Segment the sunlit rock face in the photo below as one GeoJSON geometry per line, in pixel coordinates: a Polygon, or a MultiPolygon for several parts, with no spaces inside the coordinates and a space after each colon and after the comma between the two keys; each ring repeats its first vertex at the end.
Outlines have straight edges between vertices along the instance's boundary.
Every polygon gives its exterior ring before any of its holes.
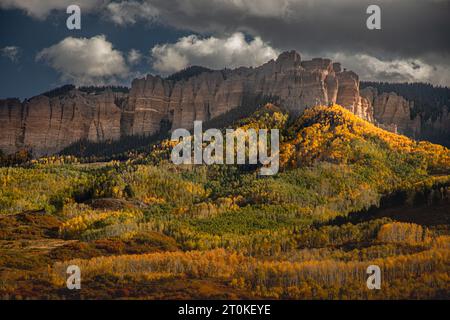
{"type": "Polygon", "coordinates": [[[32,150],[35,156],[41,156],[55,153],[67,146],[82,139],[86,139],[95,142],[119,139],[121,134],[121,116],[122,110],[113,103],[117,96],[109,91],[99,95],[91,96],[74,90],[64,95],[50,98],[45,96],[38,96],[20,103],[16,100],[4,100],[0,102],[0,122],[2,130],[0,136],[0,149],[6,153],[12,153],[20,149],[25,148],[32,150]]]}
{"type": "MultiPolygon", "coordinates": [[[[243,106],[244,102],[256,97],[271,99],[294,115],[300,115],[306,108],[321,105],[340,104],[360,117],[413,136],[420,131],[420,120],[410,120],[409,102],[394,94],[379,94],[369,87],[360,92],[358,75],[351,71],[342,70],[341,65],[328,59],[318,58],[307,61],[302,61],[300,54],[294,51],[281,53],[277,60],[272,60],[256,68],[248,67],[201,72],[196,75],[173,80],[150,75],[144,78],[134,80],[128,93],[117,93],[107,89],[95,94],[74,89],[51,98],[41,95],[22,102],[16,99],[0,100],[0,149],[7,154],[24,148],[31,149],[35,156],[48,155],[59,151],[77,141],[84,139],[95,142],[116,140],[123,136],[136,135],[151,135],[156,133],[162,128],[192,128],[194,120],[206,121],[243,106]]],[[[438,124],[430,124],[439,128],[447,126],[449,116],[445,115],[438,124]]]]}
{"type": "MultiPolygon", "coordinates": [[[[294,51],[282,53],[277,60],[272,60],[257,68],[240,68],[233,70],[227,70],[207,72],[177,82],[165,81],[166,85],[165,96],[161,97],[159,93],[153,95],[154,101],[164,101],[164,106],[151,108],[163,113],[168,110],[167,118],[171,121],[173,129],[178,128],[191,128],[194,120],[200,120],[205,121],[242,106],[244,99],[251,96],[271,97],[293,114],[298,115],[306,108],[321,104],[326,105],[338,103],[351,110],[363,118],[371,121],[373,117],[369,103],[359,95],[359,80],[357,75],[351,72],[341,70],[340,65],[328,59],[317,58],[310,61],[301,61],[300,55],[294,51]]],[[[143,81],[142,87],[152,87],[154,80],[153,76],[135,82],[143,81]]],[[[154,127],[147,126],[146,129],[152,131],[154,127]]],[[[156,115],[157,120],[162,120],[156,115]]]]}
{"type": "Polygon", "coordinates": [[[149,135],[159,131],[161,120],[168,115],[169,97],[172,88],[170,83],[165,82],[162,78],[149,75],[144,79],[136,79],[132,82],[132,86],[127,100],[124,105],[124,112],[128,113],[129,121],[126,128],[123,129],[123,133],[127,135],[149,135]]]}

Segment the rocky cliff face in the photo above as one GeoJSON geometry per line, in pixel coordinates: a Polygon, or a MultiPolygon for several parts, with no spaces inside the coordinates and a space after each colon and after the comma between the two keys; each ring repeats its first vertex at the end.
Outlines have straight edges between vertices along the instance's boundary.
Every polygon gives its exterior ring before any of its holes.
{"type": "Polygon", "coordinates": [[[7,154],[25,148],[32,149],[34,156],[40,156],[55,153],[78,140],[85,139],[96,142],[118,139],[122,136],[133,135],[150,135],[158,132],[162,125],[173,128],[192,128],[194,120],[206,121],[243,105],[243,101],[249,97],[270,97],[294,114],[299,114],[308,107],[338,103],[364,119],[398,127],[401,132],[415,134],[416,124],[409,119],[409,104],[403,98],[393,95],[380,95],[366,88],[360,95],[359,78],[354,72],[342,70],[339,63],[334,63],[330,60],[319,58],[304,62],[296,51],[282,53],[277,60],[272,60],[259,67],[205,72],[184,79],[170,80],[150,75],[145,78],[133,80],[129,93],[115,93],[110,90],[106,90],[98,94],[91,94],[74,89],[69,92],[55,97],[39,96],[23,102],[13,99],[0,101],[0,149],[7,154]]]}
{"type": "Polygon", "coordinates": [[[23,139],[21,138],[23,135],[22,123],[23,113],[22,103],[17,99],[9,99],[5,100],[0,100],[0,126],[1,130],[0,137],[0,150],[7,154],[15,152],[17,149],[17,147],[23,144],[23,139]]]}
{"type": "Polygon", "coordinates": [[[36,156],[55,153],[67,146],[81,139],[87,139],[91,141],[101,141],[119,139],[121,134],[121,115],[122,111],[114,102],[117,96],[109,91],[93,97],[74,90],[65,95],[51,98],[44,96],[35,97],[22,103],[15,99],[4,100],[0,102],[0,127],[2,128],[0,138],[0,149],[6,153],[12,153],[22,148],[31,149],[36,156]]]}
{"type": "Polygon", "coordinates": [[[351,110],[365,119],[372,120],[372,114],[367,100],[359,96],[359,80],[357,75],[352,72],[341,71],[338,63],[333,63],[328,59],[314,59],[310,61],[302,61],[300,56],[296,51],[282,53],[277,60],[273,60],[257,68],[240,68],[233,70],[228,70],[205,72],[187,79],[174,82],[151,76],[133,81],[126,111],[132,114],[129,120],[132,130],[131,134],[151,134],[157,131],[162,120],[166,119],[171,122],[173,129],[181,127],[186,128],[192,127],[194,120],[208,120],[241,106],[245,97],[252,96],[275,97],[283,107],[295,114],[301,113],[305,108],[321,104],[329,104],[338,103],[351,110]]]}
{"type": "Polygon", "coordinates": [[[361,95],[368,100],[372,107],[374,120],[383,127],[391,131],[395,131],[402,134],[415,138],[419,138],[421,131],[421,121],[420,116],[412,119],[410,111],[413,106],[413,102],[411,102],[393,92],[379,94],[376,88],[369,87],[361,90],[361,95]]]}

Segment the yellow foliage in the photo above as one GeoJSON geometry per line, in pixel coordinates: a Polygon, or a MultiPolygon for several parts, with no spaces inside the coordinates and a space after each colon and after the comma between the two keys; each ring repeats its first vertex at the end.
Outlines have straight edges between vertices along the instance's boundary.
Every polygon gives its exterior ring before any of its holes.
{"type": "Polygon", "coordinates": [[[325,160],[339,162],[347,162],[349,154],[349,143],[363,139],[368,140],[375,139],[384,143],[389,148],[400,153],[419,155],[425,159],[429,168],[436,170],[448,171],[450,167],[450,150],[442,146],[423,141],[418,142],[401,135],[386,131],[360,118],[351,112],[340,106],[334,105],[329,107],[319,106],[305,110],[303,116],[299,118],[291,133],[295,137],[285,143],[287,145],[281,147],[281,166],[290,166],[300,164],[309,164],[316,160],[325,160]]]}
{"type": "Polygon", "coordinates": [[[429,242],[431,239],[426,229],[419,225],[411,223],[394,222],[392,223],[384,224],[380,229],[377,236],[378,241],[383,242],[401,242],[414,244],[417,243],[422,243],[429,242]]]}
{"type": "Polygon", "coordinates": [[[88,209],[81,214],[74,217],[66,221],[60,226],[59,231],[60,234],[66,237],[71,237],[79,235],[84,231],[90,228],[94,225],[102,223],[106,225],[115,223],[119,222],[122,223],[134,221],[142,218],[142,213],[139,211],[99,211],[88,209]]]}

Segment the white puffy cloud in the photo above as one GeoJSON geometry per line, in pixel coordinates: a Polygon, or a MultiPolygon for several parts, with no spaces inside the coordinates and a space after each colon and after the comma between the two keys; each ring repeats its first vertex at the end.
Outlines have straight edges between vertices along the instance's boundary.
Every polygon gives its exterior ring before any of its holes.
{"type": "Polygon", "coordinates": [[[108,42],[103,34],[89,38],[80,38],[68,37],[58,43],[39,52],[36,57],[36,61],[45,61],[50,66],[61,74],[61,80],[66,81],[71,81],[77,85],[98,85],[106,83],[113,83],[120,78],[125,78],[129,76],[129,69],[121,52],[114,49],[112,43],[108,42]]]}
{"type": "Polygon", "coordinates": [[[115,23],[119,25],[133,24],[140,20],[147,20],[151,21],[157,18],[159,11],[153,6],[148,2],[126,1],[121,2],[112,2],[106,5],[106,11],[105,15],[111,19],[115,23]]]}
{"type": "Polygon", "coordinates": [[[19,57],[20,53],[20,48],[16,46],[7,46],[5,47],[0,49],[0,52],[1,56],[2,56],[9,59],[13,62],[18,62],[19,57]]]}
{"type": "Polygon", "coordinates": [[[257,66],[277,57],[278,51],[274,49],[268,44],[264,42],[259,37],[247,42],[243,33],[235,33],[230,36],[223,38],[210,37],[206,38],[200,38],[195,35],[180,38],[176,43],[169,43],[155,46],[151,51],[153,62],[153,68],[163,74],[166,74],[178,71],[191,65],[199,65],[215,69],[221,69],[226,67],[257,66]]]}
{"type": "Polygon", "coordinates": [[[39,19],[43,19],[47,17],[50,12],[54,10],[60,10],[65,12],[68,6],[74,4],[79,5],[83,13],[84,12],[89,11],[97,9],[101,6],[104,1],[102,0],[0,0],[0,8],[5,9],[19,9],[25,11],[29,15],[39,19]]]}
{"type": "Polygon", "coordinates": [[[341,63],[344,67],[348,67],[357,73],[362,80],[401,82],[431,82],[435,76],[436,71],[434,67],[419,59],[398,59],[382,60],[376,57],[365,54],[360,54],[350,55],[339,53],[331,56],[332,59],[341,63]]]}
{"type": "Polygon", "coordinates": [[[142,55],[140,51],[135,49],[131,49],[128,53],[127,59],[129,64],[133,65],[137,64],[141,61],[142,57],[142,55]]]}

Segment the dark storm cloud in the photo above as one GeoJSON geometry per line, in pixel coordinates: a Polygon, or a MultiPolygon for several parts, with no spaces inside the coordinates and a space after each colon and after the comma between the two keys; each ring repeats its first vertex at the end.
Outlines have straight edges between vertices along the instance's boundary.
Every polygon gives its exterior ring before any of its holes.
{"type": "Polygon", "coordinates": [[[163,21],[177,27],[203,33],[217,33],[243,31],[260,36],[269,41],[276,47],[285,48],[307,48],[310,52],[337,51],[361,52],[392,57],[410,57],[421,56],[428,53],[450,53],[450,45],[447,34],[450,30],[450,0],[383,0],[379,1],[353,0],[320,0],[310,1],[306,0],[264,1],[182,0],[169,1],[163,0],[151,0],[152,5],[157,8],[163,21]],[[366,25],[366,9],[371,4],[380,5],[382,12],[382,30],[367,30],[366,25]]]}
{"type": "MultiPolygon", "coordinates": [[[[91,11],[95,8],[97,12],[101,12],[113,22],[124,25],[136,23],[143,20],[153,23],[157,21],[185,30],[189,30],[199,33],[221,35],[243,31],[271,42],[274,47],[285,49],[292,48],[305,49],[312,53],[331,52],[356,52],[392,58],[399,57],[416,57],[428,54],[447,55],[450,51],[450,42],[447,35],[450,30],[450,0],[169,0],[135,0],[125,1],[99,0],[93,1],[79,0],[83,11],[91,11]],[[371,4],[380,5],[382,13],[382,30],[367,30],[366,25],[366,9],[371,4]]],[[[44,16],[54,9],[60,9],[71,1],[42,0],[38,3],[21,0],[0,0],[0,8],[20,8],[32,16],[44,16]]]]}

